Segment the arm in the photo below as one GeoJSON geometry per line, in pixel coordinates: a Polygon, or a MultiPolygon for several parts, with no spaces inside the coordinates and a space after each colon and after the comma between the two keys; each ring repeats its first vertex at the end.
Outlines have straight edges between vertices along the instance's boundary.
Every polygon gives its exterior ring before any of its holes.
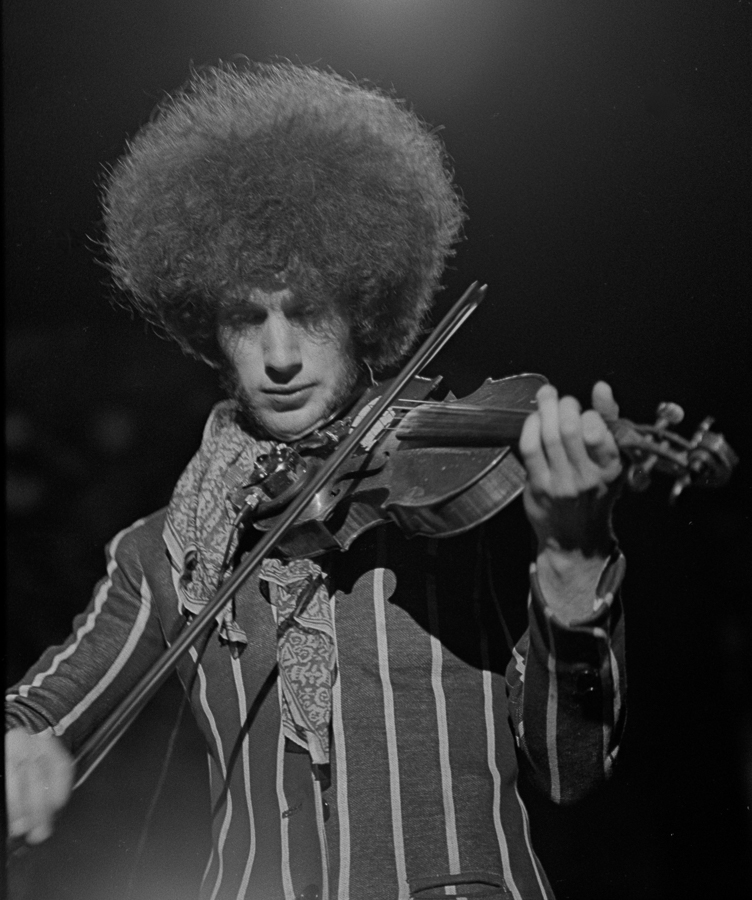
{"type": "Polygon", "coordinates": [[[534,565],[532,569],[528,628],[515,648],[507,670],[510,716],[518,748],[521,766],[536,786],[555,802],[565,804],[581,799],[609,776],[618,751],[626,711],[626,677],[624,667],[624,626],[618,591],[625,567],[624,558],[616,550],[605,566],[596,593],[600,601],[597,613],[575,624],[565,625],[557,618],[543,598],[534,565]]]}
{"type": "Polygon", "coordinates": [[[593,409],[582,414],[574,397],[559,399],[555,389],[547,385],[538,392],[538,412],[529,417],[519,442],[528,477],[523,503],[537,539],[536,559],[532,568],[528,631],[515,649],[508,673],[512,719],[524,764],[555,802],[568,802],[579,797],[608,775],[618,746],[624,714],[623,627],[618,591],[625,565],[617,549],[610,518],[620,484],[621,465],[618,450],[605,422],[619,415],[609,387],[601,382],[593,390],[593,409]]]}
{"type": "Polygon", "coordinates": [[[108,547],[108,574],[97,587],[89,607],[74,620],[72,634],[63,645],[48,649],[34,667],[6,694],[6,785],[10,834],[15,837],[23,835],[32,843],[49,837],[53,815],[68,801],[73,777],[72,755],[100,721],[129,690],[165,646],[152,604],[151,594],[138,561],[138,534],[140,522],[118,535],[108,547]]]}

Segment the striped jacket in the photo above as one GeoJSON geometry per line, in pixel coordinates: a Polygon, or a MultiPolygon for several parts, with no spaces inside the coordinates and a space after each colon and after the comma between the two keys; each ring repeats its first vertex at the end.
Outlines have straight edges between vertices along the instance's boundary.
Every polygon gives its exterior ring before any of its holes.
{"type": "MultiPolygon", "coordinates": [[[[503,530],[514,523],[506,510],[479,538],[479,531],[445,541],[406,540],[390,525],[366,534],[347,552],[327,561],[332,590],[338,667],[333,693],[331,765],[312,768],[308,754],[285,742],[281,728],[275,621],[269,604],[252,576],[237,597],[236,616],[250,641],[238,659],[213,634],[200,657],[194,648],[178,670],[209,748],[214,842],[201,889],[202,900],[349,900],[423,900],[446,895],[530,900],[554,896],[531,846],[526,812],[517,790],[518,765],[556,802],[574,801],[607,776],[616,752],[623,714],[623,628],[617,592],[624,560],[616,553],[602,575],[597,612],[588,623],[565,628],[552,617],[540,598],[534,577],[527,609],[528,627],[510,653],[499,607],[516,602],[505,579],[503,530]]],[[[163,510],[121,532],[109,545],[107,572],[65,644],[49,650],[8,695],[7,723],[38,731],[50,727],[73,751],[162,651],[181,625],[174,580],[162,540],[163,510]]]]}

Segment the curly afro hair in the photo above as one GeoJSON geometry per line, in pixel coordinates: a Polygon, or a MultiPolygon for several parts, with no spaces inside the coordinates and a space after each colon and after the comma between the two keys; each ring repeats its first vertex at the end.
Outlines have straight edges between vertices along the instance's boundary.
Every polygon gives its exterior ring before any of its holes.
{"type": "Polygon", "coordinates": [[[223,64],[194,72],[187,86],[161,104],[105,179],[103,197],[106,260],[118,286],[125,291],[125,303],[180,344],[185,351],[219,368],[225,363],[217,339],[217,322],[223,306],[255,281],[282,274],[317,308],[341,316],[349,325],[354,355],[379,372],[401,360],[416,338],[463,220],[462,201],[454,189],[444,148],[434,133],[401,103],[378,90],[353,83],[333,73],[287,63],[242,66],[223,64]]]}

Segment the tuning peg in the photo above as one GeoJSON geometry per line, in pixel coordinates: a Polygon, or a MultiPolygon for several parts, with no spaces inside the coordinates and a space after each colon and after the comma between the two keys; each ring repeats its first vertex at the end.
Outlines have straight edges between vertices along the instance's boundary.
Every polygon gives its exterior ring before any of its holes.
{"type": "Polygon", "coordinates": [[[663,402],[658,405],[656,414],[657,418],[655,425],[658,428],[663,428],[680,424],[683,420],[685,415],[683,409],[678,404],[671,402],[663,402]]]}
{"type": "MultiPolygon", "coordinates": [[[[645,491],[651,483],[651,472],[657,462],[657,455],[650,455],[635,464],[631,465],[627,473],[627,482],[630,488],[637,492],[645,491]]],[[[658,405],[656,413],[657,418],[654,427],[659,430],[665,429],[669,426],[680,424],[684,417],[684,411],[678,404],[671,402],[663,402],[658,405]]],[[[677,497],[685,485],[681,486],[676,493],[677,497]]]]}

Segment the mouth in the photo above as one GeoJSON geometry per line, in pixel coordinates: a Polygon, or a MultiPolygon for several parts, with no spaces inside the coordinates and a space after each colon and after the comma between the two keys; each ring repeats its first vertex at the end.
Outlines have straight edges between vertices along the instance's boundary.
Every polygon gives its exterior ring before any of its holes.
{"type": "Polygon", "coordinates": [[[309,385],[277,387],[264,390],[264,394],[268,397],[271,406],[278,410],[296,408],[305,403],[313,391],[315,385],[307,384],[309,385]]]}
{"type": "Polygon", "coordinates": [[[306,385],[294,386],[283,386],[265,389],[264,393],[274,396],[289,396],[294,395],[306,390],[313,388],[314,384],[304,384],[306,385]]]}

